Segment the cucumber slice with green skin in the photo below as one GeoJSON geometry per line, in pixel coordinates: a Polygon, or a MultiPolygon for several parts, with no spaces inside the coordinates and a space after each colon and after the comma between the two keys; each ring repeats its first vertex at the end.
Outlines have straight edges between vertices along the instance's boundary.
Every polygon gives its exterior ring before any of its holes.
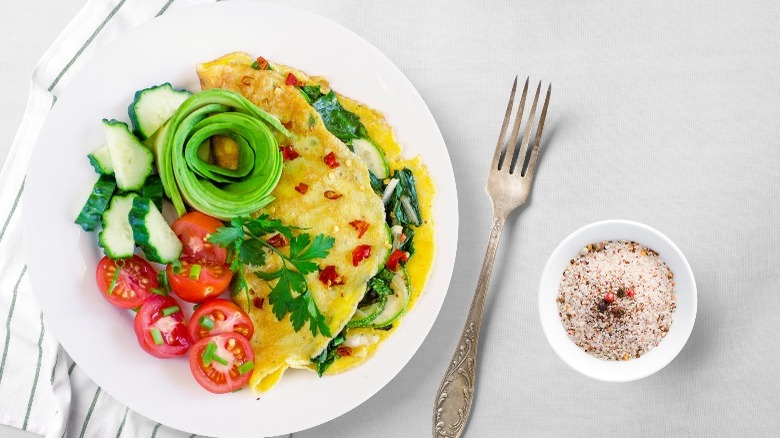
{"type": "Polygon", "coordinates": [[[169,82],[164,84],[137,91],[133,101],[128,108],[128,112],[133,128],[133,133],[143,140],[147,139],[161,127],[175,112],[184,101],[193,94],[185,90],[175,90],[169,82]]]}
{"type": "Polygon", "coordinates": [[[130,131],[125,123],[114,120],[103,119],[103,123],[108,147],[114,168],[114,173],[118,187],[125,191],[133,191],[141,188],[149,175],[152,173],[154,157],[151,151],[140,142],[130,131]]]}
{"type": "Polygon", "coordinates": [[[178,259],[182,251],[182,244],[158,209],[150,199],[142,197],[135,197],[132,202],[132,207],[129,212],[129,222],[132,229],[132,234],[135,241],[143,250],[147,260],[160,263],[169,263],[178,259]]]}
{"type": "Polygon", "coordinates": [[[149,176],[141,190],[141,195],[145,198],[151,199],[159,211],[162,211],[163,205],[163,187],[159,174],[154,174],[149,176]]]}
{"type": "Polygon", "coordinates": [[[104,145],[87,155],[91,164],[97,173],[106,175],[110,175],[114,173],[114,168],[109,149],[107,145],[104,145]]]}
{"type": "Polygon", "coordinates": [[[359,156],[366,164],[370,172],[377,178],[381,180],[388,178],[389,174],[389,167],[384,152],[373,142],[367,139],[354,139],[352,142],[352,146],[355,154],[359,156]]]}
{"type": "Polygon", "coordinates": [[[347,328],[365,327],[374,321],[383,311],[387,302],[387,297],[382,297],[379,301],[370,305],[357,309],[355,313],[347,324],[347,328]]]}
{"type": "Polygon", "coordinates": [[[404,267],[400,267],[390,283],[393,294],[386,296],[387,301],[383,309],[367,326],[374,328],[380,328],[385,327],[395,322],[405,311],[408,305],[410,298],[410,286],[407,273],[404,267]]]}
{"type": "Polygon", "coordinates": [[[114,196],[111,200],[109,208],[103,213],[102,218],[103,228],[99,235],[98,244],[103,248],[106,255],[113,259],[127,258],[133,255],[135,248],[135,243],[133,237],[133,232],[129,220],[129,213],[133,204],[133,199],[138,196],[132,193],[124,196],[114,196]]]}
{"type": "Polygon", "coordinates": [[[86,231],[94,231],[101,220],[102,215],[106,209],[113,194],[116,188],[116,183],[113,177],[106,175],[101,175],[95,184],[89,197],[75,221],[75,223],[79,225],[86,231]]]}

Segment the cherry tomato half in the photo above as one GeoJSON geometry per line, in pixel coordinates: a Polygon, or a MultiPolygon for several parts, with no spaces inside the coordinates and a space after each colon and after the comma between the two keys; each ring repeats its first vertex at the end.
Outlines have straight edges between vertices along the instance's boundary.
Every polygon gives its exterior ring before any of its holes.
{"type": "Polygon", "coordinates": [[[171,228],[181,241],[184,247],[182,253],[183,256],[207,264],[222,265],[226,263],[227,257],[227,250],[206,240],[209,235],[215,232],[220,227],[224,226],[222,222],[215,218],[206,215],[200,212],[193,211],[179,218],[172,224],[171,228]]]}
{"type": "Polygon", "coordinates": [[[137,256],[127,259],[114,260],[104,256],[99,263],[96,270],[96,281],[102,296],[111,303],[121,308],[129,309],[139,306],[152,294],[151,290],[158,287],[157,273],[147,261],[137,256]]]}
{"type": "Polygon", "coordinates": [[[229,285],[232,278],[232,272],[227,265],[222,265],[200,264],[188,259],[180,259],[181,269],[174,272],[173,264],[168,265],[166,269],[169,282],[172,290],[183,300],[194,303],[201,302],[209,298],[219,295],[226,290],[229,285]],[[194,272],[192,269],[199,270],[199,272],[194,272]],[[198,265],[200,268],[193,268],[198,265]]]}
{"type": "Polygon", "coordinates": [[[215,298],[205,302],[199,306],[190,319],[189,328],[190,334],[193,340],[197,341],[203,338],[224,333],[236,333],[250,339],[254,331],[253,325],[248,315],[235,304],[228,300],[215,298]]]}
{"type": "Polygon", "coordinates": [[[184,355],[193,343],[184,321],[184,316],[180,306],[172,297],[167,296],[153,295],[142,304],[135,317],[134,328],[140,346],[150,355],[160,358],[169,358],[184,355]]]}
{"type": "Polygon", "coordinates": [[[190,352],[189,361],[191,371],[197,382],[205,389],[216,394],[228,393],[241,388],[247,384],[251,376],[254,365],[254,352],[248,340],[244,337],[235,333],[225,333],[202,339],[195,344],[190,352]]]}

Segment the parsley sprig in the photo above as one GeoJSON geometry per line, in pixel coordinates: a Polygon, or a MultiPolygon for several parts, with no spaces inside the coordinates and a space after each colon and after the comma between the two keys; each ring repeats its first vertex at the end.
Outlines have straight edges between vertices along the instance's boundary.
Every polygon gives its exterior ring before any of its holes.
{"type": "Polygon", "coordinates": [[[266,265],[270,254],[275,254],[280,257],[282,263],[279,269],[271,272],[253,271],[254,275],[270,284],[276,280],[268,297],[274,314],[279,321],[289,313],[293,329],[297,332],[308,322],[313,337],[319,333],[330,338],[331,333],[325,319],[313,298],[305,276],[318,270],[317,259],[325,258],[334,244],[335,238],[321,234],[312,238],[309,233],[300,232],[301,228],[284,225],[279,219],[272,219],[266,214],[253,219],[241,217],[234,218],[228,226],[220,228],[207,239],[213,243],[231,250],[234,255],[230,269],[236,273],[236,283],[233,291],[243,291],[248,294],[248,288],[244,274],[244,266],[262,267],[266,265]],[[289,252],[285,254],[262,237],[279,232],[289,240],[289,252]]]}

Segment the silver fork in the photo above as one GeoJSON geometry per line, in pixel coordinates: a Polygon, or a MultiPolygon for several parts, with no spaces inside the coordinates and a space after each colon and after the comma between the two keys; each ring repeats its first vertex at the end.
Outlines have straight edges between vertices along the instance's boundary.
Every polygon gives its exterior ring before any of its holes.
{"type": "Polygon", "coordinates": [[[511,92],[505,116],[489,173],[486,189],[493,205],[493,221],[486,253],[474,296],[462,334],[437,394],[433,415],[433,437],[438,438],[456,438],[462,435],[472,406],[477,360],[479,333],[486,294],[489,284],[497,248],[507,216],[527,200],[534,176],[542,132],[551,93],[551,83],[548,87],[530,155],[524,168],[541,88],[541,81],[537,87],[523,137],[518,151],[518,139],[528,88],[528,78],[525,83],[510,138],[505,148],[505,138],[512,113],[517,83],[516,76],[511,92]]]}

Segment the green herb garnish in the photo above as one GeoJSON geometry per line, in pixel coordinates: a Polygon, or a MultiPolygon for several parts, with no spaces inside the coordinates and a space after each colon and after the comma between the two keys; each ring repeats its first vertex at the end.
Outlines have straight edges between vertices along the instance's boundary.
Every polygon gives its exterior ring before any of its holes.
{"type": "Polygon", "coordinates": [[[213,361],[214,361],[223,365],[226,366],[228,365],[228,361],[225,359],[215,354],[212,357],[213,361]]]}
{"type": "Polygon", "coordinates": [[[162,345],[164,342],[162,335],[160,330],[156,328],[151,328],[150,331],[152,337],[155,344],[156,345],[162,345]]]}
{"type": "Polygon", "coordinates": [[[120,273],[125,264],[123,260],[115,260],[115,271],[113,275],[107,291],[107,295],[111,295],[113,292],[117,284],[120,273]]]}
{"type": "Polygon", "coordinates": [[[242,270],[246,265],[261,267],[265,266],[269,255],[275,254],[281,258],[282,266],[279,270],[271,272],[253,271],[257,277],[269,283],[275,282],[268,298],[277,319],[281,320],[289,313],[293,328],[297,332],[308,322],[311,333],[315,336],[319,333],[325,336],[331,336],[325,317],[319,309],[311,294],[305,276],[318,270],[317,260],[327,256],[335,241],[333,237],[320,234],[313,238],[307,233],[292,234],[299,228],[286,226],[279,219],[270,219],[268,215],[262,215],[254,219],[234,218],[229,226],[221,227],[208,238],[210,242],[232,250],[234,255],[230,269],[237,273],[236,287],[248,294],[248,289],[242,270]],[[285,254],[261,237],[276,233],[284,235],[289,241],[289,252],[285,254]]]}
{"type": "Polygon", "coordinates": [[[245,374],[250,371],[254,369],[254,365],[253,361],[249,361],[242,364],[238,367],[238,370],[241,375],[245,374]]]}
{"type": "Polygon", "coordinates": [[[205,329],[205,330],[209,330],[213,329],[215,325],[214,320],[204,315],[199,320],[199,325],[205,329]]]}
{"type": "Polygon", "coordinates": [[[217,344],[213,342],[209,342],[206,346],[202,355],[203,366],[209,366],[212,360],[217,349],[217,344]]]}
{"type": "Polygon", "coordinates": [[[202,268],[200,264],[193,264],[191,267],[189,277],[194,280],[199,280],[201,271],[201,267],[202,268]]]}
{"type": "Polygon", "coordinates": [[[175,313],[180,311],[180,310],[179,306],[172,306],[170,307],[165,308],[162,310],[162,314],[167,317],[175,313]]]}

